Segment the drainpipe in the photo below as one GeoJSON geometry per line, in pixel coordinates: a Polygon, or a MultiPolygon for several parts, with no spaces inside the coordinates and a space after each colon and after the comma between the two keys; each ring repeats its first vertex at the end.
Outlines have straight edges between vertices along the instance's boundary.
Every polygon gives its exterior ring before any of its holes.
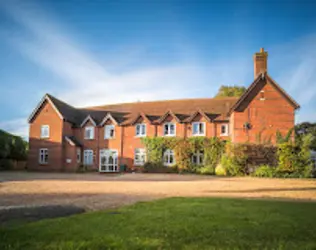
{"type": "MultiPolygon", "coordinates": [[[[120,158],[121,158],[120,163],[121,164],[123,163],[122,160],[124,156],[123,148],[124,144],[124,126],[121,126],[121,134],[120,143],[121,151],[120,149],[121,153],[120,158]]],[[[125,161],[124,162],[124,164],[126,164],[125,161]]]]}
{"type": "Polygon", "coordinates": [[[97,139],[97,148],[96,157],[97,159],[96,158],[97,165],[97,169],[99,173],[100,167],[100,151],[99,153],[100,149],[100,144],[99,146],[100,138],[100,129],[101,128],[97,127],[96,126],[98,134],[97,139]]]}

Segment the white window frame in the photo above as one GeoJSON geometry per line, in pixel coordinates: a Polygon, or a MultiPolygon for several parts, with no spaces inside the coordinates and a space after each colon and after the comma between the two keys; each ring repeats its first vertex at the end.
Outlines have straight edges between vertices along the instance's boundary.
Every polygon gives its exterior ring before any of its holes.
{"type": "Polygon", "coordinates": [[[166,136],[176,136],[176,123],[172,122],[166,122],[168,123],[164,123],[163,126],[163,135],[166,136]],[[172,134],[170,133],[171,129],[170,128],[172,124],[174,127],[174,133],[172,134]],[[169,126],[168,127],[166,131],[165,126],[169,126]]]}
{"type": "Polygon", "coordinates": [[[40,148],[39,151],[39,164],[48,164],[48,149],[46,148],[40,148]],[[45,156],[47,155],[47,160],[45,156]]]}
{"type": "Polygon", "coordinates": [[[84,130],[84,139],[87,140],[93,140],[94,138],[95,131],[95,127],[93,126],[86,126],[84,130]],[[90,130],[90,137],[87,137],[87,131],[90,130]]]}
{"type": "Polygon", "coordinates": [[[87,166],[89,166],[93,165],[94,160],[93,162],[94,155],[93,150],[89,149],[87,149],[83,151],[84,156],[83,159],[83,164],[87,166]],[[91,158],[91,159],[89,158],[90,156],[91,158]]]}
{"type": "Polygon", "coordinates": [[[174,166],[176,163],[174,151],[170,149],[166,149],[168,150],[165,150],[163,157],[163,165],[166,166],[174,166]],[[171,157],[171,155],[173,160],[172,162],[170,161],[171,157]],[[168,161],[165,161],[166,160],[168,161]]]}
{"type": "Polygon", "coordinates": [[[137,166],[143,166],[145,164],[146,160],[146,150],[143,148],[135,148],[134,153],[134,165],[137,166]],[[137,160],[137,156],[139,159],[141,160],[137,160]]]}
{"type": "Polygon", "coordinates": [[[118,172],[119,170],[119,163],[118,150],[114,149],[101,149],[99,155],[99,172],[118,172]],[[113,162],[110,163],[109,160],[111,156],[113,161],[113,162]],[[102,159],[102,157],[105,161],[103,164],[102,159]]]}
{"type": "Polygon", "coordinates": [[[191,158],[191,162],[194,164],[199,165],[203,165],[204,163],[204,152],[202,151],[198,151],[194,153],[191,158]],[[195,162],[194,163],[194,159],[196,156],[197,161],[195,162]]]}
{"type": "Polygon", "coordinates": [[[206,132],[206,123],[204,122],[193,122],[192,125],[192,136],[205,136],[206,132]],[[202,134],[199,130],[198,133],[194,134],[194,126],[197,125],[200,130],[200,124],[204,125],[203,126],[203,130],[204,130],[202,134]]]}
{"type": "Polygon", "coordinates": [[[115,138],[115,125],[111,124],[109,125],[105,125],[104,128],[104,139],[111,139],[115,138]],[[113,129],[113,136],[110,136],[110,130],[113,129]]]}
{"type": "Polygon", "coordinates": [[[81,150],[82,149],[78,148],[76,150],[76,157],[77,163],[80,163],[81,161],[81,150]]]}
{"type": "Polygon", "coordinates": [[[140,124],[136,124],[135,129],[135,136],[138,137],[145,137],[147,132],[147,127],[145,123],[138,123],[140,124]]]}
{"type": "Polygon", "coordinates": [[[220,129],[220,135],[223,136],[228,136],[229,134],[228,128],[229,130],[228,124],[221,124],[220,129]],[[222,133],[222,128],[225,127],[225,133],[222,133]]]}
{"type": "Polygon", "coordinates": [[[41,133],[40,137],[43,138],[49,138],[50,136],[50,126],[48,125],[41,125],[41,133]]]}

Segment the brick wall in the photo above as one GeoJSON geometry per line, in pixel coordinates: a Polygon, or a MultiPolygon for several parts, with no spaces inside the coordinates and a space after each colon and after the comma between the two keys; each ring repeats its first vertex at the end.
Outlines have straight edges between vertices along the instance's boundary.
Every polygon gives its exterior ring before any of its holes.
{"type": "Polygon", "coordinates": [[[62,163],[63,159],[62,138],[63,122],[56,111],[53,107],[49,102],[45,101],[42,106],[39,110],[38,113],[30,125],[29,129],[29,145],[28,164],[28,169],[32,170],[51,171],[60,171],[63,167],[62,163]],[[49,153],[48,164],[39,164],[39,148],[47,148],[49,153]],[[41,138],[41,125],[50,125],[50,134],[49,138],[41,138]]]}
{"type": "Polygon", "coordinates": [[[257,142],[258,135],[261,133],[264,140],[271,138],[272,142],[275,143],[277,130],[279,130],[284,136],[290,129],[294,127],[294,109],[279,91],[273,87],[270,82],[267,82],[262,89],[264,92],[259,92],[243,112],[233,112],[231,116],[231,126],[233,126],[232,142],[257,142]],[[251,126],[250,130],[245,129],[244,125],[247,121],[251,126]],[[260,100],[262,96],[264,96],[264,100],[260,100]]]}

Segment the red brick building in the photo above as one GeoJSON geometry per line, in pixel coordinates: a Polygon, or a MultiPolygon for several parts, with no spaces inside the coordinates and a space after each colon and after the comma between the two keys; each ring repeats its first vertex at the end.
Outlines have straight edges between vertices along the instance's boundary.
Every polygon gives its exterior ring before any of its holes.
{"type": "MultiPolygon", "coordinates": [[[[100,106],[81,109],[73,107],[48,94],[44,96],[29,118],[30,130],[28,168],[33,170],[62,171],[75,171],[79,165],[83,164],[102,172],[112,172],[119,171],[119,164],[125,164],[130,168],[144,164],[146,157],[146,152],[141,142],[142,137],[178,136],[184,138],[194,136],[219,137],[225,140],[229,139],[233,142],[256,142],[260,133],[262,139],[271,139],[274,143],[277,130],[284,134],[294,126],[295,111],[300,106],[267,74],[267,53],[262,48],[254,57],[254,80],[245,93],[240,97],[172,100],[164,101],[128,103],[100,106]]],[[[167,166],[175,164],[172,150],[167,150],[164,154],[163,161],[167,166]]],[[[195,163],[199,164],[199,157],[194,157],[195,163]]]]}

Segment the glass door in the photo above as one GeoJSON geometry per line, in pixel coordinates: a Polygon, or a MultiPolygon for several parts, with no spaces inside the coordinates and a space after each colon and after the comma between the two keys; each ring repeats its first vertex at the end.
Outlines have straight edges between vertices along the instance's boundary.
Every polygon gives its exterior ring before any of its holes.
{"type": "Polygon", "coordinates": [[[107,149],[104,149],[100,150],[100,162],[99,171],[102,172],[117,172],[118,170],[118,151],[116,150],[107,149]]]}

